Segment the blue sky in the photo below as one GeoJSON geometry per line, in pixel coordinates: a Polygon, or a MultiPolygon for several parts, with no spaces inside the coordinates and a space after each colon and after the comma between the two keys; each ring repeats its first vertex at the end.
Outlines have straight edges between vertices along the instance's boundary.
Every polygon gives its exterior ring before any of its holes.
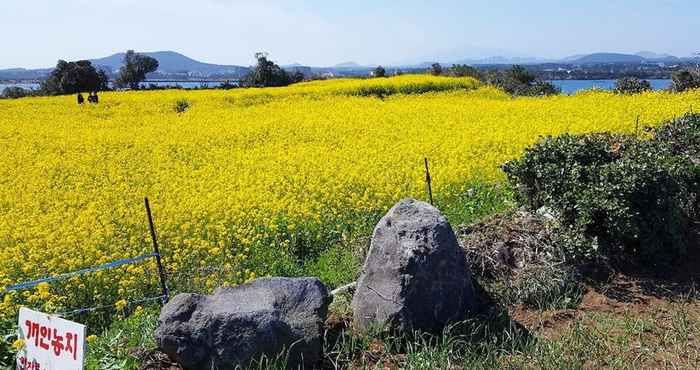
{"type": "Polygon", "coordinates": [[[463,1],[377,0],[334,1],[330,0],[196,0],[2,0],[0,7],[0,34],[2,38],[0,68],[52,66],[59,58],[72,60],[105,56],[128,49],[140,51],[175,50],[199,60],[215,63],[250,65],[255,51],[268,51],[277,62],[316,65],[331,65],[348,61],[370,64],[408,63],[435,60],[451,61],[459,58],[497,55],[518,56],[559,57],[599,51],[634,52],[648,50],[685,56],[700,51],[700,0],[538,0],[526,1],[504,0],[463,1]]]}

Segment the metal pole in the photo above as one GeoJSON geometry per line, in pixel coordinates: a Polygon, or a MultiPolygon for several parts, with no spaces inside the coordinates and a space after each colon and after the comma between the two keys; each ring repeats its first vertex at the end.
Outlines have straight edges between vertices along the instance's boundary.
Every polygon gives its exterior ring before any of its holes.
{"type": "Polygon", "coordinates": [[[148,198],[146,196],[144,199],[149,223],[150,231],[154,249],[157,264],[161,286],[163,298],[163,305],[169,301],[169,291],[166,282],[166,277],[161,258],[160,254],[155,230],[151,211],[148,198]]]}
{"type": "Polygon", "coordinates": [[[427,157],[425,158],[424,158],[426,177],[427,189],[429,194],[430,204],[434,205],[432,190],[431,185],[431,180],[428,163],[427,157]]]}

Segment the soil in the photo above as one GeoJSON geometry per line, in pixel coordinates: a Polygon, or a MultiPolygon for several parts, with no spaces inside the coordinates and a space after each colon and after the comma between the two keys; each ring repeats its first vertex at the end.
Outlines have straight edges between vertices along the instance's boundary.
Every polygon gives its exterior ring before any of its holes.
{"type": "MultiPolygon", "coordinates": [[[[567,309],[542,311],[518,305],[507,308],[511,318],[524,326],[534,335],[549,339],[556,339],[569,332],[573,323],[579,321],[591,326],[596,324],[592,318],[601,313],[616,318],[641,319],[652,320],[660,326],[664,326],[664,321],[670,321],[671,312],[680,304],[685,304],[685,309],[700,317],[700,293],[695,289],[699,280],[694,279],[700,265],[693,260],[694,269],[685,269],[694,273],[685,275],[682,281],[660,279],[645,277],[634,277],[618,273],[608,284],[593,286],[589,285],[580,305],[574,309],[567,309]]],[[[647,332],[647,341],[654,341],[654,332],[647,332]]],[[[690,341],[688,345],[700,344],[690,341]]],[[[694,338],[694,342],[699,342],[700,338],[694,338]]],[[[678,266],[680,270],[688,266],[678,266]]],[[[663,338],[655,338],[661,342],[663,338]]]]}

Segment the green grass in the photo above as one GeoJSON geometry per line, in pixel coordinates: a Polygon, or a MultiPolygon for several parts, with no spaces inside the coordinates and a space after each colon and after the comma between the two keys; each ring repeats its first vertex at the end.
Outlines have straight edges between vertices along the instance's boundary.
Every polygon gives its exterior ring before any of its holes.
{"type": "MultiPolygon", "coordinates": [[[[504,312],[490,320],[476,319],[448,327],[441,336],[419,334],[403,337],[392,336],[378,330],[368,333],[359,333],[349,329],[329,330],[326,334],[324,369],[382,369],[386,368],[415,369],[583,369],[600,368],[613,369],[662,368],[696,369],[700,363],[700,302],[695,297],[672,302],[666,302],[648,312],[612,312],[580,311],[578,315],[560,328],[548,333],[524,330],[504,312]]],[[[152,336],[156,324],[157,310],[150,309],[142,314],[117,322],[89,347],[87,369],[119,369],[134,370],[139,368],[139,357],[155,347],[152,336]]],[[[283,353],[277,359],[267,360],[251,365],[250,369],[283,369],[285,361],[283,353]]],[[[335,303],[332,308],[347,315],[347,305],[335,303]]]]}
{"type": "Polygon", "coordinates": [[[401,369],[485,369],[500,368],[523,369],[579,369],[602,368],[620,369],[641,368],[680,368],[695,369],[700,363],[700,349],[697,345],[700,337],[700,327],[697,320],[699,311],[697,303],[670,304],[664,315],[661,310],[654,315],[619,315],[612,313],[586,313],[575,319],[551,339],[533,333],[529,334],[509,325],[506,317],[500,317],[501,326],[492,323],[468,322],[462,327],[452,327],[439,337],[420,335],[408,339],[367,336],[345,333],[328,353],[332,363],[340,368],[355,368],[382,369],[389,364],[401,369]]]}
{"type": "MultiPolygon", "coordinates": [[[[574,311],[584,293],[580,286],[574,287],[566,282],[548,278],[546,273],[529,285],[504,290],[491,286],[485,288],[493,293],[508,291],[517,297],[506,294],[493,294],[501,306],[531,300],[529,305],[535,313],[566,308],[579,313],[565,325],[552,332],[527,332],[504,311],[490,320],[476,319],[450,327],[440,336],[417,334],[405,337],[395,337],[382,332],[359,333],[345,327],[329,329],[326,334],[324,369],[482,369],[505,368],[513,369],[668,368],[698,369],[700,362],[700,303],[695,294],[676,301],[665,301],[664,305],[645,312],[631,312],[627,313],[574,311]]],[[[92,370],[124,369],[135,370],[140,368],[143,357],[155,349],[154,332],[157,325],[159,306],[153,303],[140,313],[114,321],[88,347],[86,368],[92,370]]],[[[367,216],[367,227],[353,237],[343,236],[321,250],[316,257],[306,261],[282,260],[277,268],[291,276],[306,275],[318,276],[331,288],[356,280],[373,226],[381,215],[367,216]]],[[[437,206],[443,210],[453,226],[474,222],[484,217],[513,207],[512,192],[509,188],[498,185],[475,184],[466,188],[456,199],[443,200],[436,194],[437,206]]],[[[332,314],[342,318],[351,316],[350,297],[342,294],[335,299],[330,308],[332,314]]],[[[285,367],[284,353],[274,360],[263,359],[249,368],[254,369],[281,369],[285,367]]],[[[205,287],[191,287],[204,291],[205,287]]]]}
{"type": "MultiPolygon", "coordinates": [[[[303,232],[298,235],[287,253],[280,248],[270,247],[275,241],[271,241],[255,249],[255,253],[251,258],[249,269],[256,271],[264,271],[267,276],[317,276],[331,289],[357,279],[374,228],[385,212],[379,212],[372,214],[356,214],[349,212],[347,225],[357,225],[344,231],[335,224],[326,226],[320,225],[313,226],[335,231],[322,240],[316,239],[312,236],[305,237],[303,232]]],[[[507,185],[476,182],[460,186],[460,191],[447,190],[447,194],[458,194],[449,198],[442,198],[440,193],[434,194],[435,205],[443,212],[455,229],[458,225],[471,223],[487,216],[502,212],[515,206],[513,191],[507,185]]]]}
{"type": "Polygon", "coordinates": [[[159,306],[151,306],[141,313],[133,314],[129,317],[121,320],[114,321],[110,328],[98,336],[96,340],[88,345],[88,350],[86,358],[86,368],[97,370],[139,369],[141,362],[139,358],[149,350],[155,348],[154,333],[157,326],[157,319],[159,310],[159,306]]]}

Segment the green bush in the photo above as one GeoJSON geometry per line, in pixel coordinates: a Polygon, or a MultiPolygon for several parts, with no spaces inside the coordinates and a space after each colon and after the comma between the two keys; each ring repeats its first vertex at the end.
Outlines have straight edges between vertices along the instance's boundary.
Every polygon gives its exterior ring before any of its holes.
{"type": "Polygon", "coordinates": [[[700,72],[696,71],[685,70],[681,70],[672,74],[672,83],[670,87],[671,91],[678,92],[683,92],[689,90],[696,89],[700,88],[700,72]]]}
{"type": "Polygon", "coordinates": [[[527,150],[522,158],[505,164],[504,170],[517,190],[519,200],[534,209],[546,206],[556,212],[562,225],[568,229],[580,232],[589,243],[568,248],[568,252],[578,258],[604,256],[613,257],[634,256],[644,263],[661,267],[684,255],[692,237],[690,224],[697,221],[700,175],[697,159],[688,154],[686,148],[697,151],[700,128],[700,115],[691,115],[666,123],[650,141],[627,135],[602,133],[582,135],[565,135],[545,138],[527,150]]]}
{"type": "Polygon", "coordinates": [[[544,96],[557,95],[561,93],[561,89],[549,82],[541,80],[534,73],[519,65],[515,65],[511,68],[504,71],[488,71],[484,73],[483,80],[489,84],[497,87],[514,96],[544,96]]]}
{"type": "Polygon", "coordinates": [[[28,89],[25,89],[21,87],[13,86],[14,87],[9,87],[5,88],[0,96],[0,97],[5,98],[12,99],[16,99],[33,95],[33,91],[28,89]]]}
{"type": "Polygon", "coordinates": [[[652,90],[652,87],[649,81],[633,77],[624,77],[617,80],[615,84],[614,91],[619,94],[637,94],[652,90]]]}
{"type": "Polygon", "coordinates": [[[433,63],[431,67],[430,73],[435,76],[439,76],[443,74],[443,69],[440,63],[433,63]]]}
{"type": "Polygon", "coordinates": [[[10,321],[6,318],[0,318],[0,369],[9,368],[15,363],[15,351],[12,347],[12,343],[16,338],[17,326],[13,323],[16,321],[10,321]]]}
{"type": "Polygon", "coordinates": [[[653,131],[654,136],[652,140],[659,145],[666,148],[671,154],[685,156],[696,162],[700,156],[700,115],[690,114],[675,120],[671,124],[663,125],[653,131]]]}
{"type": "Polygon", "coordinates": [[[468,65],[463,65],[455,64],[448,70],[448,74],[457,77],[470,77],[481,80],[482,76],[478,69],[468,65]]]}
{"type": "Polygon", "coordinates": [[[186,99],[180,99],[178,100],[177,100],[174,106],[174,108],[175,112],[179,114],[185,112],[189,109],[190,105],[189,101],[186,99]]]}
{"type": "Polygon", "coordinates": [[[387,77],[386,71],[385,68],[380,65],[376,67],[372,74],[374,78],[375,77],[378,78],[382,78],[387,77]]]}

